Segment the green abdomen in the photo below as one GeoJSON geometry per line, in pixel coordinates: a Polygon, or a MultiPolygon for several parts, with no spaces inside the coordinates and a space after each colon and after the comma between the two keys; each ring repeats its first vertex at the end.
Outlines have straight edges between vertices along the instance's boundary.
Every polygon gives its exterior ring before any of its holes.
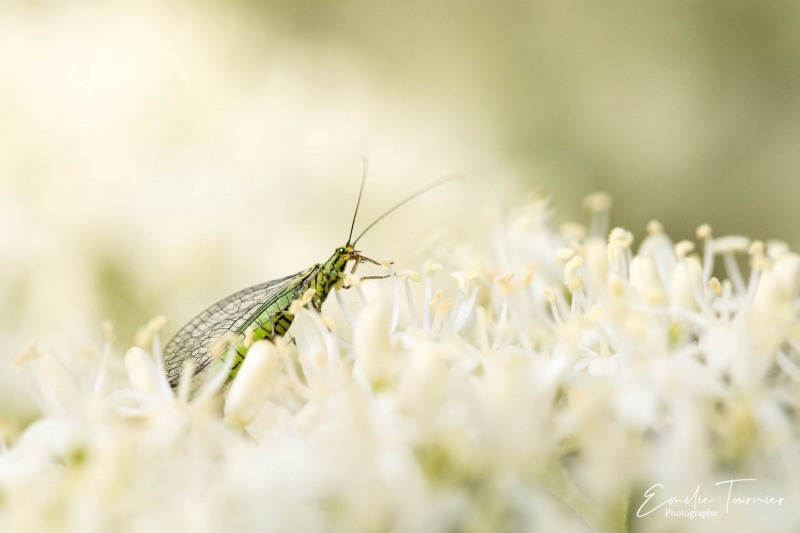
{"type": "MultiPolygon", "coordinates": [[[[287,332],[295,316],[285,311],[275,311],[271,309],[265,311],[244,326],[237,334],[236,347],[236,351],[230,373],[229,379],[233,379],[236,375],[245,357],[250,344],[249,340],[246,333],[247,329],[252,327],[253,331],[252,338],[252,342],[264,339],[272,340],[276,336],[282,336],[287,332]]],[[[284,307],[288,308],[291,302],[284,307]]]]}

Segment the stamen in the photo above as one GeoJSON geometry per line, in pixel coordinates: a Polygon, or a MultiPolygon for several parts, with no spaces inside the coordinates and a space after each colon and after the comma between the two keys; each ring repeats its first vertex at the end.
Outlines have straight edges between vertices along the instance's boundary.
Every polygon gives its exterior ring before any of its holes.
{"type": "Polygon", "coordinates": [[[457,310],[452,324],[453,332],[458,333],[469,321],[473,312],[478,293],[478,288],[476,287],[472,289],[472,290],[466,304],[463,304],[460,309],[456,306],[457,310]]]}
{"type": "Polygon", "coordinates": [[[675,244],[675,253],[678,259],[683,259],[694,251],[695,245],[692,241],[684,240],[675,244]]]}
{"type": "Polygon", "coordinates": [[[611,268],[618,272],[624,278],[628,278],[628,266],[630,259],[630,247],[633,242],[633,234],[626,230],[618,227],[613,229],[609,234],[608,243],[608,258],[611,268]]]}
{"type": "Polygon", "coordinates": [[[664,233],[664,227],[659,221],[654,219],[654,220],[649,221],[646,227],[646,232],[647,230],[648,235],[655,235],[659,234],[659,235],[664,233]]]}
{"type": "Polygon", "coordinates": [[[245,348],[249,350],[252,345],[254,341],[254,329],[252,326],[248,326],[245,331],[245,334],[243,344],[245,348]]]}
{"type": "Polygon", "coordinates": [[[555,293],[551,288],[545,288],[545,295],[547,300],[550,304],[551,310],[553,317],[557,325],[561,325],[562,323],[561,315],[558,309],[557,300],[555,293]]]}
{"type": "Polygon", "coordinates": [[[714,293],[715,294],[719,297],[722,296],[722,285],[718,279],[719,278],[713,277],[709,280],[709,286],[714,293]]]}
{"type": "Polygon", "coordinates": [[[403,277],[408,311],[413,325],[418,328],[422,328],[418,313],[417,312],[412,291],[410,285],[410,281],[419,281],[419,275],[413,272],[414,276],[400,274],[399,275],[403,277]]]}
{"type": "Polygon", "coordinates": [[[703,280],[709,280],[713,273],[715,262],[715,246],[710,225],[706,224],[703,224],[696,229],[696,238],[703,242],[703,280]]]}
{"type": "Polygon", "coordinates": [[[198,406],[202,405],[212,400],[215,395],[222,389],[228,380],[233,364],[235,358],[237,353],[235,347],[231,347],[227,352],[224,364],[220,365],[218,370],[212,375],[208,379],[203,385],[197,396],[193,402],[193,405],[198,406]]]}
{"type": "Polygon", "coordinates": [[[704,241],[710,239],[712,236],[712,230],[710,224],[701,224],[696,230],[696,239],[704,241]]]}
{"type": "Polygon", "coordinates": [[[178,403],[183,404],[188,404],[192,389],[192,382],[195,372],[195,367],[192,360],[185,360],[182,364],[175,396],[178,403]]]}
{"type": "Polygon", "coordinates": [[[590,227],[589,236],[601,236],[605,235],[607,231],[610,211],[612,203],[612,198],[607,192],[596,192],[586,197],[583,202],[583,207],[590,212],[591,216],[590,221],[590,227]]]}
{"type": "Polygon", "coordinates": [[[582,258],[576,256],[568,261],[564,268],[564,283],[570,291],[571,293],[575,293],[581,290],[583,286],[583,277],[577,274],[579,270],[583,267],[584,262],[582,258]]]}
{"type": "Polygon", "coordinates": [[[148,354],[141,348],[134,346],[127,351],[124,357],[125,366],[131,386],[138,391],[151,391],[156,389],[154,382],[157,375],[154,369],[154,365],[148,354]]]}
{"type": "Polygon", "coordinates": [[[355,329],[355,321],[353,317],[348,304],[344,300],[343,293],[339,290],[335,290],[334,293],[340,308],[345,319],[351,329],[355,329]]]}
{"type": "Polygon", "coordinates": [[[652,305],[665,305],[667,302],[666,293],[662,283],[654,260],[649,257],[638,255],[631,262],[630,282],[632,287],[638,292],[647,304],[652,305]]]}
{"type": "MultiPolygon", "coordinates": [[[[316,290],[313,288],[308,288],[301,297],[292,302],[289,308],[289,314],[296,315],[302,309],[308,305],[316,294],[316,290]]],[[[345,275],[345,282],[351,285],[359,283],[359,278],[351,275],[345,275]]]]}
{"type": "Polygon", "coordinates": [[[94,399],[99,398],[105,381],[112,348],[112,343],[115,337],[113,325],[111,321],[104,321],[101,326],[101,329],[104,340],[101,352],[101,356],[99,366],[93,382],[90,397],[94,399]]]}

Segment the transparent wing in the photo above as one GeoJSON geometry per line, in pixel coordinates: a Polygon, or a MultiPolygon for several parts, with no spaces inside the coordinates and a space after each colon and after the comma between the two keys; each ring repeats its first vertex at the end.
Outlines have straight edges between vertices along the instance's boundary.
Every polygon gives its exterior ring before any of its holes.
{"type": "Polygon", "coordinates": [[[307,279],[316,274],[319,267],[315,266],[308,269],[280,279],[267,282],[239,291],[214,304],[202,312],[180,329],[164,348],[163,355],[166,376],[171,386],[176,386],[185,361],[193,361],[195,374],[199,374],[209,363],[212,357],[211,348],[220,337],[227,333],[236,333],[255,316],[274,303],[287,288],[296,284],[299,289],[307,279]]]}

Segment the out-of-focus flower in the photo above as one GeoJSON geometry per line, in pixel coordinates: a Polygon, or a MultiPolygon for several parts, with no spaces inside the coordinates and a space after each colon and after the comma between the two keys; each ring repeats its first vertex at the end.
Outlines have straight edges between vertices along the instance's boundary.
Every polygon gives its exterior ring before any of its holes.
{"type": "Polygon", "coordinates": [[[797,311],[800,257],[780,243],[753,243],[742,237],[713,237],[707,225],[698,230],[699,243],[673,243],[655,221],[635,253],[632,233],[607,227],[609,200],[603,195],[590,198],[590,231],[573,224],[554,229],[547,200],[538,196],[509,216],[497,228],[492,250],[469,264],[430,263],[381,282],[350,283],[351,289],[336,293],[340,318],[299,308],[291,331],[294,341],[256,342],[224,398],[214,386],[188,400],[189,373],[175,394],[168,387],[161,366],[157,319],[146,328],[142,346],[128,350],[123,373],[111,355],[110,336],[101,356],[66,359],[30,351],[21,362],[35,385],[43,416],[0,454],[0,529],[11,531],[177,531],[336,531],[655,530],[769,529],[798,521],[796,476],[800,473],[797,427],[800,350],[797,311]],[[665,515],[665,509],[696,510],[695,487],[702,488],[717,516],[692,523],[665,515]],[[763,499],[726,508],[726,479],[757,479],[738,494],[763,499]],[[663,494],[659,513],[647,513],[646,490],[660,484],[663,494]],[[749,274],[740,270],[740,258],[749,260],[749,274]],[[772,496],[786,499],[783,505],[765,502],[772,496]]]}

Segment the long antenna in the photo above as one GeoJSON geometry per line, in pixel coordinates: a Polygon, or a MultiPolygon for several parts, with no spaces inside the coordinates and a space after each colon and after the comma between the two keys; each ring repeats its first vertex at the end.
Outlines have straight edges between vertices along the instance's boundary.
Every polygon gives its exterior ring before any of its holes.
{"type": "Polygon", "coordinates": [[[362,179],[359,192],[356,206],[347,243],[349,247],[352,236],[357,215],[365,184],[366,179],[368,172],[368,159],[362,155],[363,167],[362,179]]]}
{"type": "Polygon", "coordinates": [[[433,188],[438,186],[448,181],[455,179],[463,178],[463,175],[457,174],[451,174],[438,179],[417,191],[412,194],[395,205],[381,215],[364,229],[352,243],[353,246],[374,226],[388,215],[417,197],[433,188]]]}

